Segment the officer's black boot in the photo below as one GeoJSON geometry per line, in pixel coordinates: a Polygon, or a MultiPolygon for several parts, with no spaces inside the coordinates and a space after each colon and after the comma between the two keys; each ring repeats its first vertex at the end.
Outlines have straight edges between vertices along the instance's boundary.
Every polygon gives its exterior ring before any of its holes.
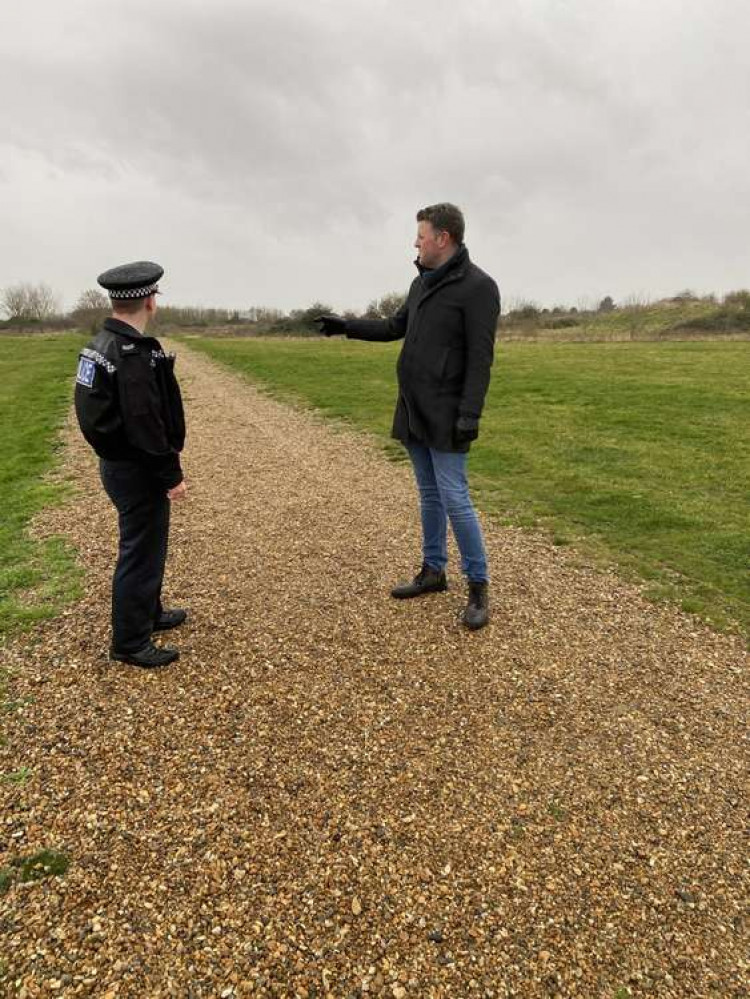
{"type": "Polygon", "coordinates": [[[180,608],[166,610],[162,609],[158,613],[153,626],[153,632],[169,630],[180,626],[187,620],[187,610],[180,608]]]}
{"type": "Polygon", "coordinates": [[[178,659],[179,655],[178,649],[168,646],[157,646],[150,642],[142,648],[133,652],[120,652],[112,648],[109,656],[111,660],[127,663],[141,668],[150,669],[161,668],[178,659]]]}
{"type": "Polygon", "coordinates": [[[392,589],[391,596],[398,599],[406,599],[416,597],[433,592],[441,592],[447,590],[447,581],[444,571],[425,564],[411,582],[398,585],[392,589]]]}
{"type": "Polygon", "coordinates": [[[468,584],[468,601],[463,616],[463,623],[471,630],[478,630],[487,624],[489,616],[488,584],[484,582],[470,582],[468,584]]]}

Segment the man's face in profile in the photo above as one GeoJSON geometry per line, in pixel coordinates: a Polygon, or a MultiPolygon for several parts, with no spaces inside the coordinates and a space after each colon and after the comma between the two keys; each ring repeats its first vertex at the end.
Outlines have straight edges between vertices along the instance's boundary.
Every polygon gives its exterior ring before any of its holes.
{"type": "Polygon", "coordinates": [[[430,221],[419,221],[418,225],[417,234],[414,245],[418,252],[418,260],[423,267],[434,268],[442,262],[449,240],[448,234],[443,231],[436,231],[430,221]]]}

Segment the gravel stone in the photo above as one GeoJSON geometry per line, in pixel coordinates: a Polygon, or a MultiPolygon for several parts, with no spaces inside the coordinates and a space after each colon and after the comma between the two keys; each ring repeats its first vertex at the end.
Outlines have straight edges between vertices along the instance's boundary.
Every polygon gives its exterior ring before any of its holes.
{"type": "Polygon", "coordinates": [[[493,621],[480,632],[468,634],[458,619],[465,598],[452,553],[450,590],[419,601],[392,601],[392,582],[412,576],[420,561],[417,497],[408,466],[388,461],[368,437],[285,406],[180,344],[178,366],[188,411],[187,502],[175,506],[167,580],[169,603],[190,608],[190,623],[174,634],[182,659],[168,669],[151,674],[107,662],[109,589],[116,542],[115,516],[98,483],[95,459],[69,423],[61,472],[75,487],[69,503],[40,515],[33,528],[38,535],[62,534],[76,546],[85,574],[85,597],[0,650],[17,709],[3,716],[0,773],[30,768],[25,783],[0,782],[0,871],[42,849],[62,851],[72,861],[64,876],[11,885],[0,898],[0,986],[14,996],[169,997],[470,997],[736,997],[748,995],[746,806],[748,798],[747,649],[738,638],[717,634],[672,607],[652,605],[632,586],[535,534],[487,522],[493,621]],[[429,927],[440,927],[451,948],[436,947],[429,927]]]}

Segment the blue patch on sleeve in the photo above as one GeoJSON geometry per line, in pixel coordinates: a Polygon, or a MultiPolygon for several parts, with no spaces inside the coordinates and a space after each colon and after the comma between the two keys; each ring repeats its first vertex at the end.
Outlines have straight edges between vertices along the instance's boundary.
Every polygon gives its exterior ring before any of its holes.
{"type": "Polygon", "coordinates": [[[89,388],[93,387],[95,372],[95,363],[88,358],[80,357],[76,379],[77,383],[89,388]]]}

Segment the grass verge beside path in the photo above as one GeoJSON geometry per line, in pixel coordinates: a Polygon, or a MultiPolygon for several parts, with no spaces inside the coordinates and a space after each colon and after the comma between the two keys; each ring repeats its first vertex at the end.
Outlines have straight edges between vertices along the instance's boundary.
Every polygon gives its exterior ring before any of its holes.
{"type": "MultiPolygon", "coordinates": [[[[573,543],[588,555],[616,562],[620,569],[648,581],[651,597],[672,599],[720,627],[737,627],[750,636],[750,533],[748,510],[750,489],[750,343],[500,344],[479,443],[472,449],[470,463],[472,487],[481,508],[512,524],[548,530],[559,544],[573,543]]],[[[339,341],[191,339],[187,343],[265,385],[287,400],[309,403],[331,417],[346,419],[387,441],[396,394],[394,364],[400,346],[339,341]]],[[[385,445],[392,456],[401,449],[390,441],[385,445]]]]}
{"type": "Polygon", "coordinates": [[[44,506],[58,500],[61,494],[60,486],[43,481],[43,475],[54,465],[55,438],[71,400],[77,353],[82,341],[77,334],[9,338],[0,339],[0,530],[0,634],[53,614],[61,601],[74,595],[77,582],[72,557],[63,540],[35,541],[27,535],[28,524],[33,515],[44,506]]]}

